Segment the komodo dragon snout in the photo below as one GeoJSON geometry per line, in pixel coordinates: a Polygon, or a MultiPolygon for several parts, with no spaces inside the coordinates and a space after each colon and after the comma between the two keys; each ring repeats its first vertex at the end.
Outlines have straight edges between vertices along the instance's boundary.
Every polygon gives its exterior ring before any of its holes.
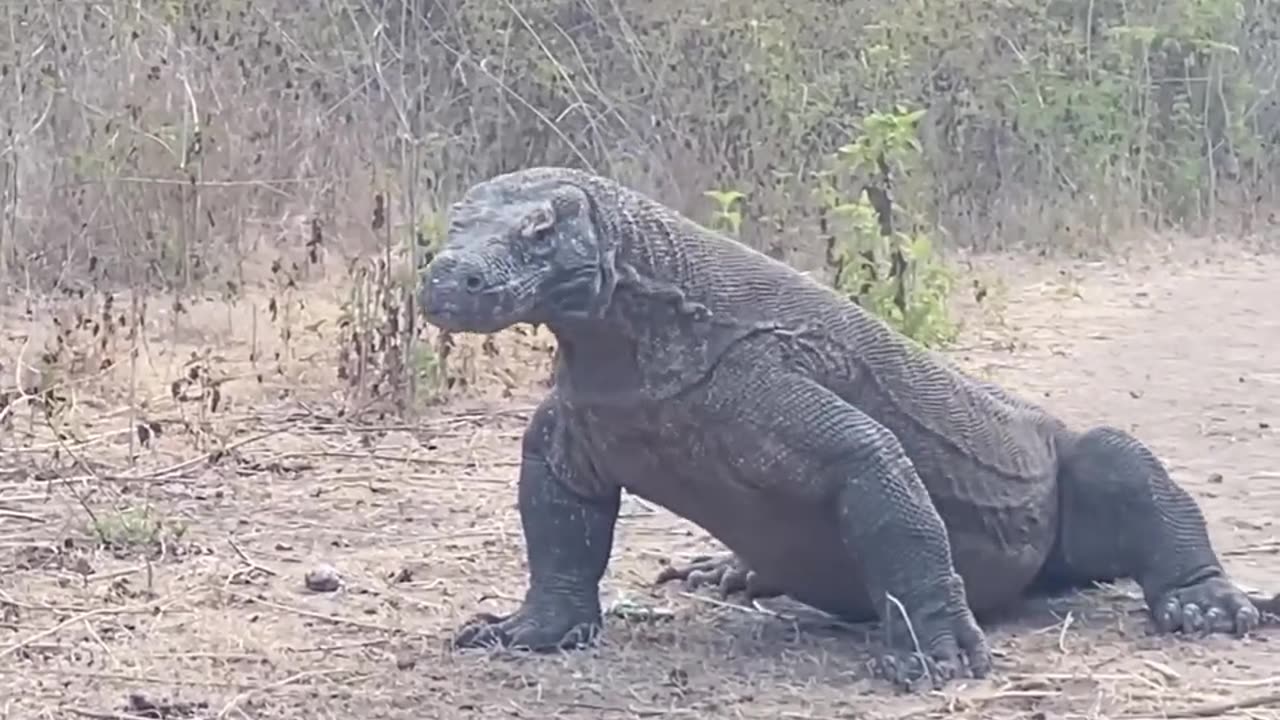
{"type": "Polygon", "coordinates": [[[566,181],[499,177],[476,186],[451,208],[448,234],[439,254],[425,269],[420,300],[428,320],[441,328],[461,332],[494,332],[517,323],[537,323],[592,313],[604,294],[610,274],[588,197],[581,189],[566,181]]]}

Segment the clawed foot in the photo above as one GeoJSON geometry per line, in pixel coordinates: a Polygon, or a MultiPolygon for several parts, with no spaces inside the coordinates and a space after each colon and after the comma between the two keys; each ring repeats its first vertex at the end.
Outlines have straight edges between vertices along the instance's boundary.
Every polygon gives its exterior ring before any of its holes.
{"type": "Polygon", "coordinates": [[[984,678],[991,672],[993,661],[985,636],[969,611],[933,623],[916,623],[914,640],[898,616],[893,623],[893,645],[903,649],[887,651],[873,661],[873,674],[904,691],[939,689],[949,681],[963,677],[984,678]],[[920,648],[914,647],[917,639],[920,648]]]}
{"type": "Polygon", "coordinates": [[[719,597],[723,599],[734,593],[742,593],[747,601],[777,597],[783,594],[780,590],[768,586],[733,553],[726,553],[716,556],[699,556],[687,563],[671,565],[661,571],[654,582],[659,585],[674,580],[681,580],[690,591],[706,585],[716,585],[719,597]]]}
{"type": "Polygon", "coordinates": [[[1150,605],[1157,630],[1162,633],[1182,632],[1188,634],[1232,633],[1238,636],[1243,636],[1257,627],[1261,620],[1260,612],[1245,594],[1226,578],[1217,576],[1166,593],[1150,605]]]}
{"type": "Polygon", "coordinates": [[[580,648],[595,642],[602,628],[600,613],[573,609],[566,604],[562,606],[548,603],[535,604],[527,602],[517,611],[506,616],[480,612],[458,629],[452,643],[455,648],[491,648],[496,647],[544,652],[580,648]]]}

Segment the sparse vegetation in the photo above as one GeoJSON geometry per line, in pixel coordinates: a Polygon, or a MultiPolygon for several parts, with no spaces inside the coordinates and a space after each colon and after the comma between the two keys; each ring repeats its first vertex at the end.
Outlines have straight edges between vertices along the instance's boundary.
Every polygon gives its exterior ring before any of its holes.
{"type": "MultiPolygon", "coordinates": [[[[460,617],[483,595],[516,597],[521,554],[512,490],[524,417],[545,386],[555,343],[544,329],[519,327],[491,338],[438,333],[418,317],[417,273],[440,247],[450,202],[476,179],[529,164],[563,164],[597,169],[823,280],[926,346],[952,351],[984,375],[1026,352],[1044,364],[1084,337],[1097,272],[1079,259],[1114,259],[1131,241],[1275,235],[1280,174],[1280,14],[1263,0],[858,2],[769,1],[650,3],[285,0],[10,2],[0,7],[0,682],[0,716],[173,717],[363,717],[374,711],[332,697],[321,710],[308,699],[379,678],[460,617]],[[1057,292],[1036,294],[1029,279],[1002,271],[1006,250],[1050,260],[1057,292]],[[342,587],[321,596],[297,596],[307,568],[334,564],[342,587]],[[214,706],[151,696],[178,688],[221,698],[214,706]],[[1037,327],[1027,302],[1054,316],[1037,327]]],[[[656,625],[622,625],[620,642],[661,643],[685,666],[657,668],[651,653],[626,648],[619,666],[568,659],[575,679],[602,689],[578,696],[545,690],[588,716],[722,708],[697,684],[724,685],[656,625]],[[611,695],[621,676],[661,672],[652,697],[611,695]]],[[[428,695],[449,708],[492,708],[481,688],[459,689],[458,673],[504,689],[538,687],[503,709],[540,706],[545,688],[522,670],[457,671],[442,660],[383,705],[386,717],[428,695]]],[[[628,511],[671,542],[674,527],[645,504],[628,511]]],[[[835,666],[801,682],[845,683],[848,673],[835,666]]],[[[808,639],[802,647],[829,655],[834,646],[808,639]]],[[[1013,374],[1048,397],[1036,374],[1013,374]]],[[[1006,700],[972,701],[978,715],[1006,700]]],[[[833,700],[813,716],[846,712],[833,700]]],[[[808,713],[799,697],[776,705],[808,713]]]]}
{"type": "Polygon", "coordinates": [[[142,550],[160,555],[163,551],[166,540],[170,545],[181,540],[186,530],[185,525],[177,522],[167,523],[156,515],[152,508],[143,506],[126,508],[94,519],[91,526],[93,534],[107,549],[124,553],[131,551],[142,550]]]}
{"type": "Polygon", "coordinates": [[[858,138],[838,150],[834,171],[823,177],[822,193],[830,211],[827,227],[827,257],[833,284],[853,300],[876,313],[901,332],[927,346],[939,346],[951,341],[957,330],[947,310],[953,283],[952,273],[936,255],[927,220],[902,202],[922,168],[917,126],[925,113],[921,110],[907,112],[873,113],[863,121],[858,138]]]}

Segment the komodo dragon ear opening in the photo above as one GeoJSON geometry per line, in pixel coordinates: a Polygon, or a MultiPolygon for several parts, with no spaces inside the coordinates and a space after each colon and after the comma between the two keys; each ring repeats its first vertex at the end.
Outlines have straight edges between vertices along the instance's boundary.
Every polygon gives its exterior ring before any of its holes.
{"type": "Polygon", "coordinates": [[[553,228],[556,218],[554,208],[550,202],[545,202],[534,206],[531,210],[522,220],[520,235],[523,239],[530,240],[545,236],[547,232],[553,228]]]}

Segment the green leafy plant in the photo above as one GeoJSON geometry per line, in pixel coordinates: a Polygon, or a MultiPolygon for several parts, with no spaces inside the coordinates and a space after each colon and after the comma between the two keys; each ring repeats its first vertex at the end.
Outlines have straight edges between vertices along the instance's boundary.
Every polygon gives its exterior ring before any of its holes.
{"type": "Polygon", "coordinates": [[[735,237],[739,235],[743,220],[741,212],[737,207],[741,200],[745,197],[743,193],[732,190],[711,190],[703,193],[714,201],[717,207],[713,213],[711,223],[711,227],[735,237]]]}
{"type": "Polygon", "coordinates": [[[125,507],[118,511],[94,517],[91,522],[93,533],[104,547],[117,550],[125,550],[155,546],[162,542],[178,542],[186,535],[187,528],[184,523],[166,520],[158,516],[152,508],[143,506],[125,507]]]}
{"type": "Polygon", "coordinates": [[[819,190],[830,211],[831,225],[826,258],[832,271],[832,284],[841,292],[884,319],[889,325],[927,347],[943,345],[953,340],[958,330],[947,309],[954,277],[938,256],[922,215],[895,202],[894,180],[906,178],[921,166],[921,147],[917,137],[918,125],[926,113],[922,110],[907,111],[900,108],[891,113],[873,112],[860,123],[861,134],[836,152],[833,171],[825,174],[819,190]],[[852,198],[838,188],[852,184],[859,189],[852,198]],[[911,230],[899,229],[902,220],[911,230]]]}

